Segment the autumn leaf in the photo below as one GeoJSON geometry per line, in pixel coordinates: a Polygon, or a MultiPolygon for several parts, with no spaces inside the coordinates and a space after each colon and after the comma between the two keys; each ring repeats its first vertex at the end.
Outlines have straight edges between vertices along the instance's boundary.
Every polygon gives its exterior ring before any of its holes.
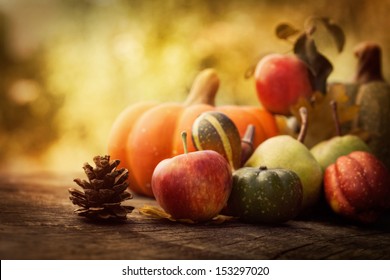
{"type": "MultiPolygon", "coordinates": [[[[345,42],[345,35],[341,27],[334,23],[330,18],[324,17],[311,16],[305,21],[303,30],[301,31],[288,23],[282,23],[278,25],[275,30],[276,36],[280,39],[289,41],[293,36],[297,38],[293,45],[293,51],[301,60],[305,62],[309,69],[311,82],[315,91],[319,91],[325,94],[327,89],[327,80],[333,69],[331,62],[318,50],[313,35],[317,33],[318,25],[322,25],[327,33],[333,38],[338,52],[342,52],[345,42]]],[[[321,36],[326,34],[320,34],[321,36]]]]}
{"type": "Polygon", "coordinates": [[[345,44],[345,35],[341,27],[336,24],[330,18],[326,17],[318,17],[312,16],[307,19],[304,25],[305,25],[305,29],[307,33],[313,34],[317,27],[315,26],[319,23],[323,25],[326,29],[328,33],[332,36],[338,52],[342,52],[343,49],[345,44]]]}
{"type": "Polygon", "coordinates": [[[328,84],[327,92],[325,95],[319,92],[315,92],[312,99],[309,100],[302,98],[291,108],[292,114],[300,121],[299,108],[303,106],[307,108],[308,112],[308,128],[306,137],[304,143],[306,145],[310,148],[319,142],[330,138],[336,136],[336,129],[330,104],[332,100],[338,103],[337,110],[340,124],[344,129],[343,133],[350,133],[350,124],[355,118],[359,110],[358,106],[349,101],[349,97],[347,93],[347,89],[345,85],[340,83],[328,84]]]}
{"type": "MultiPolygon", "coordinates": [[[[176,219],[162,209],[158,207],[146,205],[138,209],[139,213],[148,217],[158,219],[165,219],[174,222],[184,223],[187,224],[194,224],[199,223],[190,219],[176,219]]],[[[209,224],[219,224],[223,223],[227,221],[233,220],[236,218],[229,216],[222,215],[218,215],[209,221],[204,222],[204,223],[209,224]]]]}
{"type": "Polygon", "coordinates": [[[288,23],[282,23],[278,25],[277,26],[275,30],[275,31],[277,38],[285,40],[287,40],[292,36],[293,36],[299,33],[301,31],[297,29],[290,24],[288,23]]]}
{"type": "Polygon", "coordinates": [[[312,37],[305,33],[299,37],[294,45],[294,52],[300,59],[306,63],[311,72],[311,79],[314,90],[324,93],[326,92],[326,83],[329,76],[333,70],[333,66],[327,58],[319,52],[312,37]]]}

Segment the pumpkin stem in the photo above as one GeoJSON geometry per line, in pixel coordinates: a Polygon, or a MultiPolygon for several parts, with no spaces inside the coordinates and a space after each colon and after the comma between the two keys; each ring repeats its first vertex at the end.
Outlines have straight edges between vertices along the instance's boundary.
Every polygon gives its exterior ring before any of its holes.
{"type": "Polygon", "coordinates": [[[242,149],[241,156],[241,165],[242,167],[245,163],[253,153],[254,150],[253,143],[254,140],[255,126],[251,124],[249,125],[248,125],[243,138],[241,140],[241,151],[242,149]]]}
{"type": "Polygon", "coordinates": [[[358,83],[363,84],[373,81],[385,81],[382,74],[381,63],[381,49],[379,45],[375,43],[371,42],[362,42],[355,47],[354,52],[355,55],[358,59],[357,71],[353,80],[358,83]]]}
{"type": "Polygon", "coordinates": [[[335,100],[331,100],[333,101],[330,101],[330,105],[332,110],[332,114],[336,130],[336,134],[337,136],[341,136],[341,130],[339,118],[337,108],[337,102],[335,100]]]}
{"type": "Polygon", "coordinates": [[[187,136],[187,132],[186,131],[182,131],[184,132],[181,132],[182,143],[183,145],[184,153],[187,154],[188,154],[187,136]]]}
{"type": "Polygon", "coordinates": [[[189,94],[184,104],[186,106],[197,104],[207,104],[215,106],[215,97],[218,90],[220,81],[216,71],[211,68],[207,68],[209,69],[202,70],[196,77],[194,81],[189,94]]]}
{"type": "Polygon", "coordinates": [[[305,107],[301,107],[299,110],[300,115],[301,119],[301,125],[299,134],[297,138],[298,141],[302,143],[304,142],[306,136],[308,125],[308,117],[307,108],[305,107]]]}

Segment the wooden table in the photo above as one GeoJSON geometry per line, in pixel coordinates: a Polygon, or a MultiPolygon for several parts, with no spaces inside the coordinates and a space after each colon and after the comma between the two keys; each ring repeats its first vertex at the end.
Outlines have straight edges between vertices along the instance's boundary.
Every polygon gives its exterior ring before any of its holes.
{"type": "Polygon", "coordinates": [[[72,213],[74,208],[68,197],[68,187],[77,187],[72,181],[75,176],[84,178],[82,174],[59,174],[37,173],[28,175],[4,174],[0,175],[0,258],[5,259],[390,259],[390,218],[383,219],[375,226],[363,227],[347,223],[325,210],[319,211],[310,217],[298,219],[279,226],[245,224],[238,221],[228,221],[221,224],[185,224],[147,217],[136,210],[145,205],[157,206],[154,200],[142,197],[136,197],[129,202],[136,208],[125,223],[94,223],[72,213]]]}

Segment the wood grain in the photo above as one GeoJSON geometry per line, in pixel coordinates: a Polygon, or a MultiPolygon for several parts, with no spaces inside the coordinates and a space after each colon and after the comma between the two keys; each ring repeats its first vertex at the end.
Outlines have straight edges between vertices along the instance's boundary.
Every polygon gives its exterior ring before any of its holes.
{"type": "MultiPolygon", "coordinates": [[[[173,222],[167,220],[155,219],[142,215],[136,210],[129,216],[129,220],[123,223],[94,223],[73,214],[74,207],[68,198],[67,187],[75,187],[73,182],[74,174],[50,174],[44,173],[25,175],[0,174],[0,259],[158,259],[390,259],[390,219],[384,219],[374,226],[366,227],[351,224],[336,217],[332,213],[323,210],[308,217],[295,220],[279,226],[245,224],[238,221],[229,221],[219,225],[213,224],[197,224],[193,225],[173,222]]],[[[157,206],[154,200],[142,197],[136,197],[128,203],[138,208],[146,205],[157,206]]]]}

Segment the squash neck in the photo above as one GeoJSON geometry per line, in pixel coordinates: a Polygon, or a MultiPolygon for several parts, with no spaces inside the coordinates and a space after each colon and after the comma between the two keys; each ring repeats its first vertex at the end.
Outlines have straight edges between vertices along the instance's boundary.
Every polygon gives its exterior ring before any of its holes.
{"type": "Polygon", "coordinates": [[[382,74],[381,63],[381,57],[382,55],[380,46],[375,43],[369,42],[363,42],[355,47],[354,53],[358,60],[357,70],[353,81],[360,84],[364,84],[375,81],[385,81],[382,74]]]}
{"type": "Polygon", "coordinates": [[[218,90],[220,81],[216,71],[210,68],[202,71],[197,75],[192,86],[189,95],[183,105],[188,106],[198,104],[206,104],[210,105],[215,106],[215,97],[218,90]]]}

